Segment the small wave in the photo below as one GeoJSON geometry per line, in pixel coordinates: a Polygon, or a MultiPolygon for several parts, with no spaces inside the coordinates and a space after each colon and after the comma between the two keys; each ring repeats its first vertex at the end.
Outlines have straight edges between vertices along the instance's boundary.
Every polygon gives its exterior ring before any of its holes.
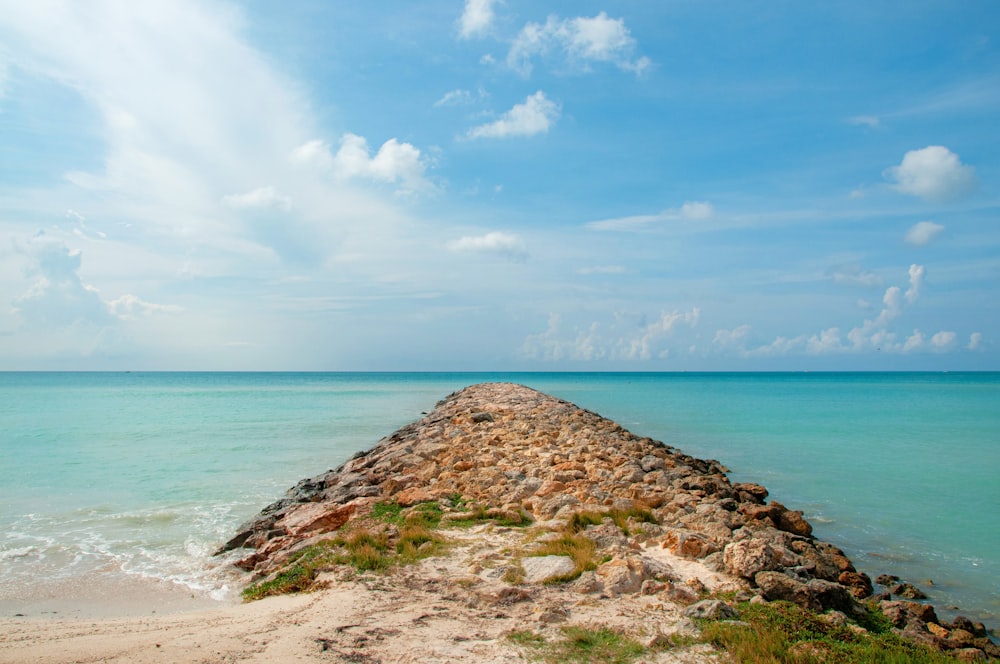
{"type": "Polygon", "coordinates": [[[29,557],[34,555],[40,558],[45,556],[44,555],[37,546],[26,546],[22,547],[4,550],[0,550],[0,560],[10,560],[29,557]]]}

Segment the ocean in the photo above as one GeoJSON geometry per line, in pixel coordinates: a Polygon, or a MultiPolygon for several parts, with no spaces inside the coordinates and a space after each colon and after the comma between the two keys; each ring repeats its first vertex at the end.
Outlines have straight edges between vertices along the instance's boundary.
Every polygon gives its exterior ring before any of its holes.
{"type": "Polygon", "coordinates": [[[246,520],[300,479],[327,471],[434,407],[437,401],[457,389],[483,381],[515,381],[570,401],[695,456],[716,459],[730,469],[731,480],[761,483],[788,508],[804,510],[816,536],[842,547],[863,572],[895,574],[920,586],[945,616],[960,612],[997,628],[1000,621],[1000,373],[0,373],[0,615],[30,614],[42,599],[54,606],[73,595],[84,608],[91,598],[79,588],[122,587],[141,593],[145,582],[169,586],[205,604],[236,601],[243,577],[229,565],[232,559],[210,556],[246,520]]]}

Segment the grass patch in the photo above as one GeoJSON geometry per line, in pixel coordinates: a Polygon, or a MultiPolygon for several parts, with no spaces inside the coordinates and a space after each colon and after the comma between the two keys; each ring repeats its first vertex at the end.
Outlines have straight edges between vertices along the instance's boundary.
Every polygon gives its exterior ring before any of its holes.
{"type": "Polygon", "coordinates": [[[473,504],[468,511],[457,515],[447,520],[447,525],[453,527],[466,528],[489,522],[501,527],[527,527],[533,523],[532,518],[524,511],[512,512],[489,508],[481,504],[473,504]]]}
{"type": "Polygon", "coordinates": [[[339,558],[337,545],[331,541],[323,541],[304,548],[292,556],[284,568],[272,578],[249,585],[241,592],[241,596],[247,601],[257,600],[267,596],[307,591],[311,588],[318,573],[337,563],[339,558]]]}
{"type": "Polygon", "coordinates": [[[556,641],[549,642],[542,636],[530,631],[514,631],[506,638],[512,643],[527,650],[527,654],[532,658],[552,664],[558,664],[575,662],[597,664],[626,664],[633,661],[647,652],[645,648],[636,641],[614,630],[603,627],[590,628],[579,626],[562,627],[563,638],[556,641]]]}
{"type": "Polygon", "coordinates": [[[421,527],[430,529],[437,528],[441,521],[444,513],[441,506],[438,502],[427,502],[415,505],[406,511],[403,522],[408,526],[421,527]]]}
{"type": "Polygon", "coordinates": [[[397,525],[402,524],[402,514],[403,507],[395,502],[377,502],[372,506],[371,517],[376,520],[397,525]]]}
{"type": "Polygon", "coordinates": [[[858,633],[845,626],[834,626],[824,621],[816,614],[788,602],[773,602],[768,604],[741,603],[738,608],[740,622],[721,622],[707,621],[702,624],[702,640],[727,650],[735,661],[753,664],[795,664],[809,662],[840,664],[863,662],[875,664],[942,664],[955,662],[952,658],[923,646],[903,640],[891,632],[888,621],[875,609],[869,607],[869,615],[862,619],[869,625],[870,633],[858,633]]]}
{"type": "Polygon", "coordinates": [[[631,534],[627,523],[631,519],[641,523],[660,523],[649,509],[635,507],[627,510],[615,509],[606,512],[594,511],[586,511],[575,513],[567,523],[567,528],[570,532],[577,533],[584,531],[589,525],[600,525],[604,518],[610,518],[623,532],[627,536],[631,534]]]}
{"type": "Polygon", "coordinates": [[[426,527],[418,525],[410,525],[401,530],[399,539],[396,544],[396,551],[402,563],[411,563],[431,556],[440,551],[444,544],[444,540],[433,533],[426,527]]]}
{"type": "Polygon", "coordinates": [[[585,571],[596,569],[597,565],[594,556],[596,546],[593,541],[579,534],[563,533],[559,538],[539,543],[539,547],[531,551],[530,556],[545,556],[549,555],[568,556],[573,560],[575,567],[573,572],[549,579],[546,583],[561,583],[576,579],[585,571]]]}

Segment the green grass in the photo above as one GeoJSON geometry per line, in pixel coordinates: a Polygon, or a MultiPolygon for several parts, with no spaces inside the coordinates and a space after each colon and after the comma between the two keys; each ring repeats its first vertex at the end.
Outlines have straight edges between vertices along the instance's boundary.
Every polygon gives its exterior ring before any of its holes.
{"type": "Polygon", "coordinates": [[[396,544],[396,551],[402,563],[411,563],[432,556],[439,552],[444,547],[444,540],[422,525],[410,525],[401,530],[399,539],[396,544]]]}
{"type": "Polygon", "coordinates": [[[327,540],[304,548],[292,556],[281,571],[273,578],[252,584],[245,588],[241,594],[245,600],[250,601],[273,595],[302,592],[310,589],[314,583],[317,573],[335,565],[339,559],[338,547],[334,542],[327,540]]]}
{"type": "Polygon", "coordinates": [[[567,529],[571,532],[576,533],[584,531],[589,525],[600,525],[604,518],[610,518],[623,532],[627,536],[631,534],[627,522],[632,519],[641,523],[659,523],[651,511],[643,508],[632,508],[627,510],[614,509],[606,512],[594,511],[586,511],[575,513],[567,523],[567,529]]]}
{"type": "Polygon", "coordinates": [[[591,628],[579,626],[562,627],[563,638],[549,642],[542,636],[530,631],[514,631],[506,637],[510,642],[525,649],[531,658],[551,664],[576,663],[605,664],[627,664],[648,652],[643,646],[634,640],[614,630],[604,627],[591,628]]]}
{"type": "Polygon", "coordinates": [[[702,640],[727,650],[736,662],[755,664],[816,663],[846,664],[857,662],[876,664],[941,664],[955,662],[952,658],[925,647],[904,640],[892,633],[888,622],[877,609],[871,608],[862,621],[870,632],[859,634],[845,626],[832,626],[816,614],[788,602],[774,602],[766,604],[738,604],[739,622],[724,622],[707,621],[702,624],[702,640]]]}
{"type": "Polygon", "coordinates": [[[508,512],[497,509],[491,509],[481,504],[473,504],[466,512],[455,518],[448,519],[447,523],[449,527],[466,528],[489,522],[501,527],[527,527],[533,522],[530,516],[524,512],[508,512]]]}
{"type": "Polygon", "coordinates": [[[594,559],[596,545],[593,541],[579,534],[564,533],[557,539],[541,542],[537,548],[531,551],[530,556],[545,556],[549,555],[568,556],[573,560],[575,568],[573,572],[548,579],[547,583],[561,583],[571,581],[577,578],[585,571],[596,569],[597,563],[594,559]]]}

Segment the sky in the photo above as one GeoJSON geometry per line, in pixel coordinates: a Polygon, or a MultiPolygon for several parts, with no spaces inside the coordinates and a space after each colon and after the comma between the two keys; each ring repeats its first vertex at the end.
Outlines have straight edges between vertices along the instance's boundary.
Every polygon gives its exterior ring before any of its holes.
{"type": "Polygon", "coordinates": [[[376,2],[228,0],[0,0],[0,370],[432,370],[514,371],[1000,370],[1000,5],[993,0],[795,2],[437,0],[376,2]]]}

